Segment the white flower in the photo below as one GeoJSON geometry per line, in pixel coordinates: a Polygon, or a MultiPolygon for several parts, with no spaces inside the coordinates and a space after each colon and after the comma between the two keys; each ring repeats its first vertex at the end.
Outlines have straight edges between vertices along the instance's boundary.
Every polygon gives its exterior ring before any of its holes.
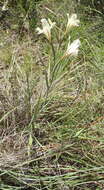
{"type": "Polygon", "coordinates": [[[43,29],[42,29],[38,27],[37,26],[36,32],[37,30],[38,34],[42,34],[43,33],[50,42],[51,40],[51,29],[54,27],[55,23],[56,22],[52,22],[49,18],[48,21],[45,19],[41,19],[43,29]]]}
{"type": "Polygon", "coordinates": [[[78,54],[80,44],[81,44],[79,39],[76,40],[74,40],[70,45],[70,41],[69,41],[67,49],[65,53],[64,57],[71,56],[69,55],[73,56],[77,56],[78,54]]]}
{"type": "Polygon", "coordinates": [[[79,26],[80,21],[77,19],[77,14],[72,14],[70,18],[69,14],[67,14],[68,20],[66,28],[66,31],[69,31],[70,28],[75,26],[79,26]]]}
{"type": "Polygon", "coordinates": [[[2,11],[4,11],[8,10],[7,6],[8,2],[8,0],[4,2],[2,9],[2,11]]]}

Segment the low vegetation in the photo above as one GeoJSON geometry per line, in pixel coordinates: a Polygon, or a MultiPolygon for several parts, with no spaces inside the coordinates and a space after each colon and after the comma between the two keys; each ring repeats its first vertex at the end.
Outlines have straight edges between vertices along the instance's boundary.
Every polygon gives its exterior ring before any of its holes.
{"type": "Polygon", "coordinates": [[[104,189],[104,110],[104,49],[103,34],[104,24],[102,11],[96,9],[88,6],[87,9],[81,2],[75,6],[75,1],[64,0],[60,1],[50,0],[37,1],[32,7],[33,1],[30,1],[26,9],[24,1],[16,1],[15,5],[9,1],[1,2],[1,9],[5,5],[5,9],[10,11],[10,15],[1,20],[0,47],[0,139],[0,190],[15,190],[19,189],[34,190],[100,190],[104,189]],[[36,20],[29,18],[30,12],[34,12],[34,6],[36,12],[36,20]],[[11,14],[19,15],[19,10],[21,13],[20,17],[13,17],[11,14]]]}

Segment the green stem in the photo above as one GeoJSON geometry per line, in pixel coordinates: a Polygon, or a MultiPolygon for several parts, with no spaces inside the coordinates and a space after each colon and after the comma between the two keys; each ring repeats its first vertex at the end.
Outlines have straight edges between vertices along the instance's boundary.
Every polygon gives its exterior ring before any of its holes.
{"type": "Polygon", "coordinates": [[[53,60],[55,65],[56,55],[55,50],[52,42],[51,41],[51,45],[53,56],[53,60]]]}

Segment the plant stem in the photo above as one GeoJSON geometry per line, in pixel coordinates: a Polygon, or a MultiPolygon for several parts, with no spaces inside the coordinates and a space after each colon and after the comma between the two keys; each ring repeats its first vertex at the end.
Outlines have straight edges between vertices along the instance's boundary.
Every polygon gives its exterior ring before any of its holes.
{"type": "Polygon", "coordinates": [[[52,42],[51,40],[50,44],[52,49],[53,57],[54,64],[55,64],[56,56],[56,55],[53,43],[52,42]]]}

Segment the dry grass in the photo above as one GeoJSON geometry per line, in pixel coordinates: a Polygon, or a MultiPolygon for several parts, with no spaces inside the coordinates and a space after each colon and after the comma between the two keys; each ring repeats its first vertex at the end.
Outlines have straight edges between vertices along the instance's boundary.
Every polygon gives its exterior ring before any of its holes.
{"type": "MultiPolygon", "coordinates": [[[[3,31],[0,35],[0,121],[0,189],[4,190],[21,189],[27,189],[65,190],[95,190],[93,189],[100,190],[104,189],[104,132],[103,128],[104,122],[104,93],[103,70],[104,66],[103,59],[103,53],[102,41],[100,42],[96,40],[96,44],[92,41],[87,30],[92,29],[92,25],[86,24],[86,28],[82,20],[82,27],[72,34],[72,38],[78,34],[81,38],[82,44],[79,57],[70,62],[72,63],[67,67],[68,75],[63,76],[62,80],[56,81],[47,97],[46,94],[46,89],[47,89],[44,71],[47,66],[49,56],[48,51],[49,47],[43,38],[36,40],[28,34],[20,41],[19,36],[13,31],[3,31]]],[[[69,8],[66,6],[74,6],[71,4],[67,5],[67,1],[61,3],[53,1],[47,1],[40,6],[39,18],[48,16],[53,19],[55,18],[61,27],[65,25],[66,20],[65,13],[61,11],[69,8]],[[61,18],[58,20],[58,15],[61,18]]]]}

